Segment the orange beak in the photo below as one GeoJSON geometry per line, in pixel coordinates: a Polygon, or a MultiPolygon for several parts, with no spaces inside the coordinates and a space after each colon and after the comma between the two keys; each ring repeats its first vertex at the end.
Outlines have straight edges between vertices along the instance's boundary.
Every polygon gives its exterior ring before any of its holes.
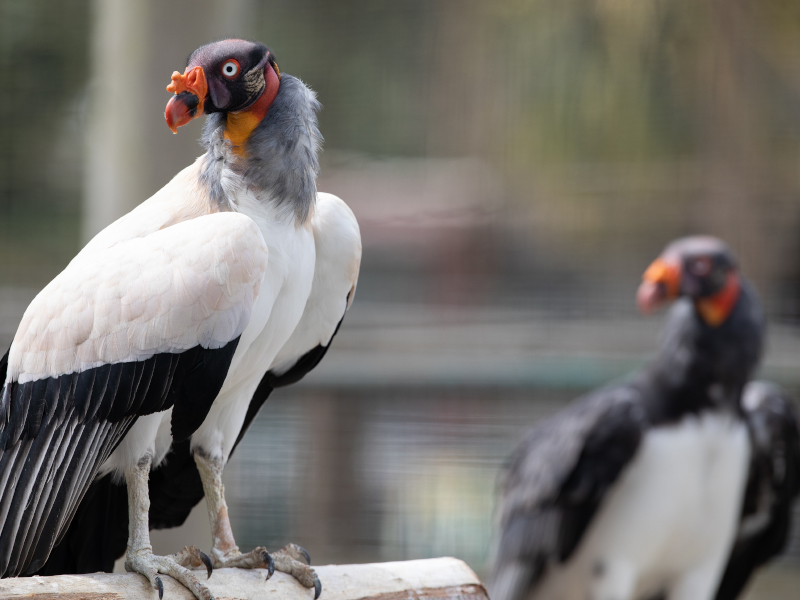
{"type": "Polygon", "coordinates": [[[183,75],[176,71],[171,76],[172,83],[166,87],[167,91],[175,94],[168,103],[165,110],[165,118],[168,126],[173,133],[177,133],[177,128],[184,125],[203,114],[203,108],[208,89],[204,70],[199,65],[191,68],[187,67],[183,75]]]}
{"type": "Polygon", "coordinates": [[[680,292],[681,276],[681,270],[680,265],[659,257],[649,266],[643,275],[642,280],[637,292],[637,305],[641,313],[648,314],[653,312],[663,306],[667,301],[677,298],[680,292]]]}

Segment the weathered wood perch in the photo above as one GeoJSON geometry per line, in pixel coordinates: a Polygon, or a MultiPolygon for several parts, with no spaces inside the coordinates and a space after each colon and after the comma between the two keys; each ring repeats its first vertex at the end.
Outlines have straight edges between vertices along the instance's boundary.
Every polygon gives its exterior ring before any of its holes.
{"type": "MultiPolygon", "coordinates": [[[[489,600],[486,591],[474,572],[462,561],[452,558],[433,559],[356,565],[335,565],[314,567],[324,585],[320,600],[489,600]]],[[[84,599],[89,600],[158,600],[158,595],[141,575],[128,573],[122,574],[98,574],[0,579],[0,598],[24,598],[28,600],[84,599]]],[[[290,576],[277,572],[266,582],[266,570],[217,569],[206,582],[217,600],[250,600],[260,599],[283,600],[312,600],[314,591],[302,587],[290,576]]],[[[165,575],[164,600],[194,600],[190,592],[165,575]]]]}

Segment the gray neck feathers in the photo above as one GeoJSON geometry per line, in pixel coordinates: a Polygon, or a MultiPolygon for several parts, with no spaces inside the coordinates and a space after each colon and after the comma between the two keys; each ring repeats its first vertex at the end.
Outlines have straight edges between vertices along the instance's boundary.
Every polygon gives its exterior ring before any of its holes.
{"type": "Polygon", "coordinates": [[[292,212],[300,223],[306,222],[316,198],[316,180],[319,170],[318,154],[323,140],[318,128],[316,113],[321,108],[314,92],[296,78],[283,73],[278,93],[265,118],[255,129],[247,142],[246,157],[241,158],[230,152],[230,144],[224,138],[225,112],[208,115],[201,140],[207,151],[201,173],[201,181],[207,186],[212,200],[222,211],[235,209],[233,203],[226,195],[222,185],[222,167],[228,167],[240,176],[241,184],[266,194],[271,202],[292,212]]]}

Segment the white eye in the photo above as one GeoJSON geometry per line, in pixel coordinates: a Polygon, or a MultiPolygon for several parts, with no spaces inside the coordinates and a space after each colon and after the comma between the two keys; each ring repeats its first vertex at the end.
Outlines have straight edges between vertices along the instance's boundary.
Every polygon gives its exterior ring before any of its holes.
{"type": "Polygon", "coordinates": [[[240,68],[238,62],[232,59],[224,63],[222,67],[222,73],[225,77],[230,78],[235,77],[238,73],[240,68]]]}

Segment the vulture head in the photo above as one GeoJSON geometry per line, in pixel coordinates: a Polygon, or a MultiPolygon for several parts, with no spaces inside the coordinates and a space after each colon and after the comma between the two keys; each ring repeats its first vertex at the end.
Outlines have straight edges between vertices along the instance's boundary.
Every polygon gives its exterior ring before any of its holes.
{"type": "Polygon", "coordinates": [[[228,39],[204,45],[193,52],[184,73],[173,72],[167,91],[175,94],[165,108],[166,123],[175,134],[177,128],[204,114],[219,112],[228,113],[226,136],[237,145],[244,141],[266,114],[280,87],[280,71],[270,50],[261,43],[237,39],[228,39]]]}
{"type": "Polygon", "coordinates": [[[679,239],[669,244],[661,254],[646,270],[637,293],[637,303],[640,311],[646,314],[655,311],[670,301],[682,296],[692,300],[700,316],[709,326],[716,327],[723,323],[731,313],[739,297],[741,286],[737,262],[732,252],[724,242],[711,236],[693,236],[679,239]]]}

